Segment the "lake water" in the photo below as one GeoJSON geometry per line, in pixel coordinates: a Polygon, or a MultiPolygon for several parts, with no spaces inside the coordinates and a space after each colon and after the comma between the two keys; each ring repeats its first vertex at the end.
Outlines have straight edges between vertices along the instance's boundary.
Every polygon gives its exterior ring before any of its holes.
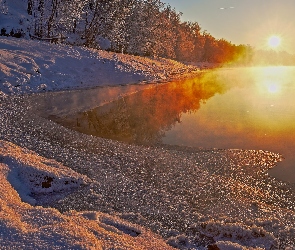
{"type": "Polygon", "coordinates": [[[285,159],[269,172],[281,180],[295,182],[295,67],[263,67],[261,68],[249,68],[223,69],[202,73],[194,79],[166,84],[104,88],[93,90],[54,94],[49,98],[43,100],[43,115],[65,126],[83,133],[138,144],[165,144],[190,146],[206,148],[236,149],[260,149],[280,153],[285,159]],[[130,91],[134,94],[127,95],[130,91]]]}

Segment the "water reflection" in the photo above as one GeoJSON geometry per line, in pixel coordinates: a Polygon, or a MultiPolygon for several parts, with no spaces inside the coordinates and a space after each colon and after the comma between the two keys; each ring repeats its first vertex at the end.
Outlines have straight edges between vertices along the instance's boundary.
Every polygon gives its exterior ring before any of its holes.
{"type": "Polygon", "coordinates": [[[99,105],[87,111],[50,116],[53,120],[79,132],[124,141],[129,143],[148,144],[164,143],[207,148],[220,148],[261,149],[281,153],[286,159],[277,167],[269,172],[282,180],[295,181],[295,156],[294,152],[295,132],[295,67],[269,67],[267,68],[245,68],[222,70],[204,73],[196,79],[160,85],[118,99],[103,105],[98,101],[99,105]]]}
{"type": "Polygon", "coordinates": [[[157,85],[155,87],[147,89],[95,108],[85,112],[81,112],[64,116],[51,116],[51,119],[65,126],[83,133],[113,139],[124,141],[129,143],[146,144],[152,144],[161,143],[166,131],[170,131],[175,124],[180,123],[182,115],[188,113],[193,113],[200,109],[201,104],[206,102],[206,100],[218,93],[225,93],[227,86],[223,83],[222,76],[215,74],[211,75],[203,74],[197,78],[180,82],[157,85]]]}
{"type": "Polygon", "coordinates": [[[182,126],[176,125],[171,131],[167,132],[163,142],[171,144],[177,140],[178,144],[205,147],[228,148],[261,149],[281,153],[285,160],[269,172],[282,180],[295,182],[295,156],[294,152],[295,138],[295,104],[294,100],[295,90],[295,67],[279,67],[277,68],[258,68],[234,70],[227,75],[230,81],[238,76],[238,80],[227,92],[222,95],[217,95],[211,99],[199,110],[198,115],[182,115],[182,126]]]}

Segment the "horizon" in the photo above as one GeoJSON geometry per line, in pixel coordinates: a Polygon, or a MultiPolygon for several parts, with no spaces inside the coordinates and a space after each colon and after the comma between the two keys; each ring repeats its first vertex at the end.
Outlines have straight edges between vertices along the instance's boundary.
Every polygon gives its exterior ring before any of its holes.
{"type": "MultiPolygon", "coordinates": [[[[51,25],[39,25],[43,22],[37,5],[29,10],[27,4],[13,1],[6,3],[7,12],[11,15],[1,15],[1,26],[1,36],[31,37],[33,31],[33,37],[40,39],[57,39],[53,37],[61,31],[71,44],[86,44],[106,50],[138,55],[155,55],[180,61],[203,62],[237,65],[295,65],[295,54],[290,48],[294,48],[295,40],[291,47],[286,45],[293,39],[292,35],[287,36],[274,31],[277,26],[273,25],[271,33],[266,27],[260,28],[260,34],[255,36],[254,28],[249,33],[260,42],[259,46],[255,45],[255,41],[246,42],[247,33],[241,22],[234,22],[233,17],[237,20],[246,19],[241,15],[236,16],[242,8],[243,3],[237,3],[233,0],[212,0],[208,1],[196,0],[186,0],[181,7],[188,10],[188,6],[192,7],[186,12],[180,13],[175,0],[166,0],[166,4],[161,1],[154,3],[158,12],[166,11],[163,7],[171,2],[171,9],[166,10],[171,14],[177,16],[177,25],[170,23],[175,29],[171,28],[168,33],[167,26],[160,23],[171,22],[168,16],[163,15],[159,20],[156,14],[145,20],[144,14],[137,11],[133,13],[135,19],[141,20],[142,32],[139,32],[138,28],[131,19],[122,26],[113,20],[113,25],[124,30],[126,38],[136,36],[135,40],[121,39],[122,35],[119,31],[109,36],[109,27],[104,22],[103,29],[96,30],[93,25],[87,26],[87,19],[79,18],[78,25],[60,10],[59,17],[50,21],[51,25]],[[211,29],[204,28],[203,23],[197,20],[192,20],[187,24],[185,20],[189,11],[193,11],[193,18],[198,20],[201,16],[208,18],[215,28],[211,29]],[[58,28],[63,17],[69,27],[62,31],[58,28]],[[245,42],[238,42],[225,33],[232,33],[245,42]],[[32,21],[30,15],[32,10],[36,12],[32,21]],[[224,36],[219,36],[214,33],[216,29],[224,36]],[[226,17],[216,25],[216,19],[226,17]],[[145,42],[148,38],[152,46],[145,42]],[[233,32],[237,27],[240,32],[233,32]],[[88,34],[86,39],[83,34],[88,34]],[[38,27],[35,31],[32,27],[38,27]],[[200,14],[194,10],[199,10],[200,14]],[[222,26],[224,30],[218,28],[222,26]],[[227,22],[231,24],[226,26],[227,22]],[[231,25],[235,23],[239,25],[231,25]],[[154,32],[146,32],[152,30],[154,32]]],[[[278,14],[288,10],[286,4],[276,4],[278,14]]],[[[268,13],[275,5],[272,0],[267,9],[268,13]]],[[[47,10],[46,18],[50,17],[51,8],[43,8],[47,10]]],[[[267,21],[276,19],[276,14],[271,18],[260,18],[267,21]]],[[[121,10],[122,18],[126,18],[125,12],[121,10]]],[[[115,4],[110,11],[117,11],[115,4]]],[[[247,23],[250,15],[247,10],[247,23]]],[[[284,34],[292,34],[291,30],[284,34]]],[[[256,6],[264,7],[261,3],[256,6]]],[[[259,7],[255,12],[260,11],[259,7]]],[[[284,26],[290,29],[291,26],[284,26]]],[[[77,10],[82,13],[82,9],[77,10]]]]}
{"type": "MultiPolygon", "coordinates": [[[[237,0],[237,5],[232,5],[234,0],[183,0],[183,8],[190,3],[199,3],[198,8],[212,23],[213,30],[202,20],[186,23],[177,11],[160,0],[109,1],[87,0],[64,1],[60,0],[0,0],[0,228],[0,249],[22,249],[28,246],[34,249],[159,249],[163,250],[200,249],[295,249],[295,101],[295,55],[281,51],[293,39],[292,25],[281,28],[282,33],[267,33],[266,26],[252,26],[248,34],[239,22],[239,16],[224,18],[221,24],[226,30],[219,29],[211,7],[222,17],[234,12],[244,4],[237,0]],[[233,34],[246,43],[245,35],[250,34],[263,44],[260,51],[243,43],[238,44],[230,35],[237,26],[239,31],[233,34]],[[215,29],[223,35],[223,40],[215,33],[215,29]]],[[[275,20],[273,14],[268,20],[264,14],[264,21],[275,20]]],[[[200,15],[192,8],[196,20],[200,15]]]]}
{"type": "Polygon", "coordinates": [[[183,21],[197,22],[204,32],[204,29],[217,39],[224,39],[236,45],[242,44],[251,46],[258,50],[267,50],[271,49],[277,51],[285,51],[291,54],[295,55],[295,36],[293,30],[295,30],[295,20],[293,14],[295,7],[295,1],[291,0],[287,0],[280,2],[273,0],[264,0],[257,2],[253,0],[244,1],[228,0],[187,0],[183,1],[173,0],[164,0],[164,4],[169,4],[178,12],[183,12],[181,19],[183,21]],[[273,36],[278,36],[281,40],[281,44],[275,48],[268,46],[268,40],[273,36]]]}

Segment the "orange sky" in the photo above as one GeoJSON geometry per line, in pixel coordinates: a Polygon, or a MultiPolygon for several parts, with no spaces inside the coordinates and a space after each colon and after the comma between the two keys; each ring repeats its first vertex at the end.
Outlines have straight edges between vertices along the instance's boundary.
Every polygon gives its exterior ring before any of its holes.
{"type": "Polygon", "coordinates": [[[294,13],[295,9],[295,0],[234,0],[162,0],[166,3],[169,4],[179,12],[183,12],[182,21],[195,21],[199,23],[203,30],[206,30],[218,39],[223,38],[235,44],[249,44],[259,49],[268,49],[267,42],[269,37],[273,35],[277,35],[281,37],[281,45],[276,49],[286,51],[295,55],[295,17],[294,13]]]}

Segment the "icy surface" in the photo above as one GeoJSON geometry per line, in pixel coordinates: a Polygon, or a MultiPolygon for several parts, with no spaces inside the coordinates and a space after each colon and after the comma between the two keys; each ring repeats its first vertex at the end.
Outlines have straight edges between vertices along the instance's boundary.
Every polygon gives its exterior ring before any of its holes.
{"type": "Polygon", "coordinates": [[[183,249],[260,249],[282,249],[295,247],[295,235],[294,192],[291,185],[279,181],[267,175],[267,170],[275,166],[276,162],[281,160],[281,156],[271,152],[248,150],[203,149],[166,146],[152,147],[129,145],[118,142],[85,135],[69,130],[39,116],[35,111],[34,95],[29,97],[25,93],[106,85],[126,84],[135,81],[163,79],[170,76],[169,70],[179,73],[188,73],[191,69],[170,61],[156,60],[160,67],[154,67],[152,59],[134,57],[109,53],[9,38],[0,38],[1,68],[0,86],[2,91],[0,95],[0,174],[1,178],[0,207],[0,246],[21,248],[25,245],[45,249],[54,244],[55,248],[113,249],[119,246],[123,249],[170,249],[157,234],[162,236],[169,245],[183,249]]]}
{"type": "MultiPolygon", "coordinates": [[[[60,212],[79,211],[83,212],[83,218],[93,221],[99,221],[100,226],[114,233],[126,235],[135,238],[142,234],[142,229],[125,224],[112,222],[106,217],[98,218],[95,211],[100,211],[148,228],[165,238],[169,245],[183,249],[202,249],[208,245],[224,247],[228,245],[234,249],[238,246],[242,249],[248,247],[267,249],[294,246],[294,193],[290,186],[267,175],[266,171],[281,160],[281,156],[270,152],[250,150],[233,150],[203,149],[176,147],[149,147],[130,145],[77,133],[37,116],[28,98],[18,97],[3,98],[0,108],[0,128],[1,138],[37,152],[46,158],[39,161],[38,173],[43,173],[52,168],[51,176],[59,176],[64,180],[70,176],[75,180],[81,180],[81,184],[70,192],[62,188],[44,196],[44,192],[27,196],[35,199],[35,205],[57,208],[60,212]],[[72,169],[73,173],[69,169],[63,173],[63,167],[59,167],[59,173],[54,172],[61,164],[72,169]]],[[[3,156],[2,162],[18,162],[11,157],[3,156]]],[[[17,168],[30,165],[24,160],[17,168]]],[[[39,183],[45,182],[41,177],[39,183]]]]}
{"type": "Polygon", "coordinates": [[[43,208],[39,206],[34,207],[21,200],[22,196],[21,193],[27,189],[33,192],[43,192],[47,187],[39,187],[38,183],[41,177],[51,175],[60,181],[50,183],[56,187],[50,190],[53,192],[58,192],[69,188],[67,181],[73,181],[77,184],[88,179],[86,176],[81,175],[53,160],[49,160],[39,156],[29,150],[23,149],[5,141],[0,141],[1,146],[0,151],[1,160],[0,165],[0,227],[1,231],[0,238],[1,249],[115,249],[152,249],[156,246],[162,249],[170,249],[161,238],[141,227],[122,220],[117,217],[111,216],[98,212],[80,212],[72,211],[62,214],[55,209],[49,208],[43,208]],[[17,187],[18,192],[14,189],[17,177],[21,179],[22,186],[17,187]],[[32,181],[32,176],[37,174],[40,176],[32,181]],[[52,167],[52,171],[46,171],[52,167]],[[14,175],[12,181],[11,174],[14,175]],[[18,171],[18,174],[13,172],[18,171]]]}

